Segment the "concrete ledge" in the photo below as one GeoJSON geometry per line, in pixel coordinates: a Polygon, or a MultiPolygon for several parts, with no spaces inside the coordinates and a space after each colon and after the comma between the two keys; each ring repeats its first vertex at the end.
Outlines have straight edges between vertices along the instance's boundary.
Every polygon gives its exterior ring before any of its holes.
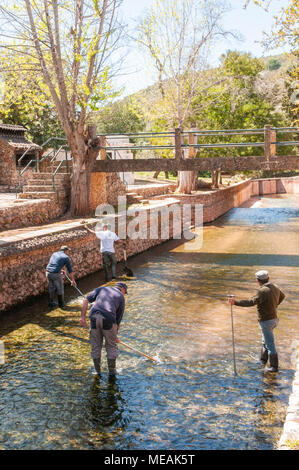
{"type": "Polygon", "coordinates": [[[299,450],[299,351],[298,346],[295,352],[296,356],[296,370],[294,379],[292,387],[292,391],[291,395],[289,399],[289,404],[287,409],[285,421],[282,434],[278,446],[278,450],[299,450]]]}

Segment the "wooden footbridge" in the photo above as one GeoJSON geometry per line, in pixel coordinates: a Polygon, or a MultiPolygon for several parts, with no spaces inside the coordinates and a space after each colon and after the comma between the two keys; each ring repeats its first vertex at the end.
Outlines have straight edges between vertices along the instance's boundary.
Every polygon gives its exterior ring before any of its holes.
{"type": "Polygon", "coordinates": [[[168,143],[162,144],[143,144],[137,143],[119,147],[107,145],[106,136],[101,135],[101,159],[96,161],[93,171],[98,172],[118,172],[161,171],[208,171],[215,170],[230,171],[269,170],[299,170],[298,139],[298,128],[291,127],[287,128],[275,128],[267,125],[262,129],[203,130],[192,129],[188,131],[183,131],[179,128],[169,132],[153,133],[124,134],[126,136],[118,136],[118,140],[123,137],[133,139],[137,142],[141,140],[143,142],[147,139],[160,142],[164,139],[168,143]],[[172,150],[173,158],[158,158],[110,159],[108,155],[121,150],[150,150],[155,151],[172,150]],[[223,157],[213,156],[207,156],[210,149],[225,149],[226,155],[228,149],[238,147],[249,148],[258,147],[263,148],[262,154],[258,156],[223,157]],[[242,142],[221,142],[225,137],[242,136],[242,142]],[[209,143],[199,143],[199,139],[210,137],[213,141],[220,137],[220,142],[209,143]],[[260,141],[244,141],[244,136],[249,137],[263,135],[260,141]],[[290,154],[286,155],[276,155],[279,147],[285,147],[290,154]],[[205,155],[201,155],[204,149],[205,155]],[[279,137],[283,135],[283,140],[279,137]]]}

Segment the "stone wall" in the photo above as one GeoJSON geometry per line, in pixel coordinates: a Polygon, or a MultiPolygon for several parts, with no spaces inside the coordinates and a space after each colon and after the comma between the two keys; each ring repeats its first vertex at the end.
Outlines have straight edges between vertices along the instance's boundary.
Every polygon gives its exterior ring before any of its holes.
{"type": "Polygon", "coordinates": [[[6,207],[0,207],[0,231],[9,230],[16,228],[27,227],[44,224],[61,216],[64,211],[64,205],[48,199],[39,199],[35,200],[20,201],[16,200],[17,202],[6,207]]]}
{"type": "MultiPolygon", "coordinates": [[[[71,256],[76,278],[80,278],[86,275],[97,271],[102,268],[102,263],[99,240],[79,226],[75,226],[53,233],[49,232],[41,236],[11,243],[0,244],[0,311],[16,306],[32,296],[46,292],[47,288],[45,277],[45,268],[51,254],[59,249],[62,244],[68,244],[72,250],[71,256]]],[[[170,207],[173,203],[180,204],[189,203],[193,206],[197,203],[203,204],[204,222],[211,222],[232,208],[238,206],[250,198],[252,194],[252,190],[257,191],[256,183],[248,180],[224,189],[191,195],[175,195],[175,198],[157,201],[156,210],[158,211],[163,207],[170,207]]],[[[161,217],[159,212],[158,221],[159,229],[158,238],[153,240],[148,236],[147,240],[141,238],[127,240],[127,253],[129,257],[162,243],[167,240],[161,238],[161,217]]],[[[146,214],[147,216],[139,228],[149,236],[149,210],[153,211],[153,206],[138,207],[138,215],[146,214]]],[[[298,180],[289,185],[284,179],[275,185],[278,189],[282,183],[286,189],[296,190],[298,180]]],[[[116,231],[124,224],[122,215],[116,215],[116,231]]],[[[117,246],[116,255],[118,262],[122,259],[123,253],[121,248],[117,246]]],[[[173,237],[172,227],[171,225],[168,240],[173,237]]],[[[126,222],[127,228],[131,221],[129,216],[126,222]]],[[[272,190],[274,186],[272,182],[272,190]]]]}
{"type": "Polygon", "coordinates": [[[91,172],[90,190],[90,200],[89,198],[91,214],[92,213],[94,214],[95,210],[98,205],[107,203],[113,205],[117,205],[117,197],[126,194],[126,186],[120,179],[116,173],[108,173],[108,174],[97,172],[91,172]]]}
{"type": "Polygon", "coordinates": [[[19,179],[19,173],[16,166],[16,160],[15,153],[13,147],[9,145],[6,141],[0,138],[0,184],[6,187],[7,192],[13,192],[16,186],[23,185],[31,176],[34,169],[29,168],[19,179]]]}
{"type": "MultiPolygon", "coordinates": [[[[67,244],[71,249],[71,259],[76,279],[83,277],[102,268],[102,257],[100,251],[100,242],[93,234],[89,234],[84,228],[79,226],[69,228],[53,233],[49,232],[40,236],[9,243],[0,244],[0,312],[18,305],[32,297],[47,292],[47,285],[45,274],[45,268],[53,252],[58,251],[63,244],[67,244]]],[[[127,255],[131,256],[146,250],[165,241],[159,238],[154,240],[148,239],[127,240],[127,255]]],[[[123,248],[116,244],[116,259],[120,262],[123,258],[123,248]]],[[[149,224],[147,219],[143,228],[148,232],[149,224]]],[[[172,229],[170,229],[169,238],[172,238],[172,229]]],[[[159,216],[159,223],[161,226],[161,220],[159,216]]]]}
{"type": "Polygon", "coordinates": [[[0,138],[0,184],[6,185],[10,187],[14,187],[18,182],[18,174],[16,169],[16,165],[14,151],[12,147],[7,144],[4,140],[0,138]]]}
{"type": "Polygon", "coordinates": [[[286,178],[268,178],[256,180],[252,180],[252,195],[280,194],[286,193],[293,194],[299,194],[299,177],[288,177],[286,178]]]}
{"type": "Polygon", "coordinates": [[[138,184],[138,186],[133,185],[131,190],[131,187],[130,189],[131,191],[141,196],[145,199],[151,197],[162,195],[169,193],[175,192],[177,188],[177,184],[175,181],[174,183],[164,184],[160,183],[156,183],[141,185],[138,184]]]}

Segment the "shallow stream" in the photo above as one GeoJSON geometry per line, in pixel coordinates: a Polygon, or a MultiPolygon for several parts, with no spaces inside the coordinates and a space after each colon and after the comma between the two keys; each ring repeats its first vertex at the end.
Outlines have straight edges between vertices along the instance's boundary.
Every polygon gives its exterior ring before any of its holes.
{"type": "MultiPolygon", "coordinates": [[[[196,250],[178,241],[171,241],[131,259],[129,263],[137,278],[128,282],[129,288],[126,311],[119,336],[122,341],[159,360],[157,364],[119,345],[118,374],[114,382],[108,380],[105,353],[103,360],[103,374],[100,380],[92,376],[88,331],[79,327],[80,304],[76,299],[76,290],[66,288],[66,299],[71,302],[66,311],[48,309],[45,297],[38,299],[36,303],[0,317],[0,336],[5,345],[6,361],[0,368],[0,449],[274,449],[281,434],[294,373],[294,348],[299,339],[299,290],[298,195],[253,198],[241,207],[230,211],[214,223],[204,227],[203,247],[196,250]],[[260,335],[255,308],[234,308],[237,377],[233,372],[231,318],[226,296],[230,292],[243,299],[253,295],[257,287],[253,273],[262,268],[269,270],[271,279],[278,284],[288,297],[279,309],[280,322],[275,334],[281,369],[277,374],[265,373],[258,363],[260,335]]],[[[99,285],[101,274],[94,274],[78,282],[79,288],[86,293],[99,285]]]]}

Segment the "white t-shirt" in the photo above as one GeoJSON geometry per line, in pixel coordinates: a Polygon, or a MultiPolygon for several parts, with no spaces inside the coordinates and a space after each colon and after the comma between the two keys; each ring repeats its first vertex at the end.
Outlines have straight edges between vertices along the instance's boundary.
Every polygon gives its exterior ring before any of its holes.
{"type": "Polygon", "coordinates": [[[101,247],[100,251],[103,252],[108,252],[115,253],[114,246],[114,242],[120,239],[119,238],[113,231],[107,230],[105,231],[97,231],[96,233],[97,239],[98,237],[101,241],[101,247]]]}

